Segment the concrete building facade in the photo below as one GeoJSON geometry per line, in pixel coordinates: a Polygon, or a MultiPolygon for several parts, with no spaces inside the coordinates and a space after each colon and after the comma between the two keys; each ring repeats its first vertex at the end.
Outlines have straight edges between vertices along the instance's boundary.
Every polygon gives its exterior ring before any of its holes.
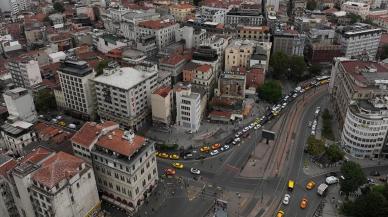
{"type": "Polygon", "coordinates": [[[173,95],[173,93],[172,89],[168,86],[162,86],[157,89],[152,93],[151,97],[152,117],[153,125],[156,126],[168,126],[171,124],[172,118],[173,95]]]}
{"type": "Polygon", "coordinates": [[[6,64],[6,69],[8,70],[12,77],[13,82],[16,86],[21,87],[28,89],[32,89],[34,85],[41,84],[42,80],[41,74],[39,66],[38,61],[31,59],[26,58],[21,60],[15,61],[9,61],[7,65],[6,64]]]}
{"type": "Polygon", "coordinates": [[[36,122],[38,118],[33,99],[31,95],[27,89],[21,88],[17,88],[6,91],[3,95],[4,100],[7,107],[8,113],[10,117],[9,118],[9,119],[16,120],[20,120],[32,123],[36,122]]]}
{"type": "Polygon", "coordinates": [[[182,83],[178,83],[174,88],[175,97],[176,101],[176,125],[192,132],[197,132],[200,126],[201,116],[201,97],[199,93],[192,92],[191,85],[185,85],[182,83]]]}

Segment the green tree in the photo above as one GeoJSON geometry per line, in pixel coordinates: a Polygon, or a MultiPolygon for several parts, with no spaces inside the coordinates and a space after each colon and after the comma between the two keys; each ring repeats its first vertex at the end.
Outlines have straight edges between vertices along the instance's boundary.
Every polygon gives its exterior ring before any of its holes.
{"type": "Polygon", "coordinates": [[[330,161],[330,162],[334,163],[344,159],[344,152],[342,151],[338,145],[333,144],[327,147],[325,152],[330,161]]]}
{"type": "Polygon", "coordinates": [[[382,52],[380,54],[380,59],[383,59],[381,60],[388,58],[388,44],[384,44],[382,48],[382,52]]]}
{"type": "Polygon", "coordinates": [[[97,64],[96,69],[96,76],[98,76],[102,74],[103,72],[103,68],[104,70],[107,66],[108,68],[108,65],[110,61],[111,60],[107,60],[106,59],[102,60],[97,64]]]}
{"type": "Polygon", "coordinates": [[[346,161],[341,167],[341,172],[343,175],[345,179],[341,179],[340,182],[340,189],[347,195],[352,192],[355,192],[361,185],[365,184],[367,180],[366,177],[359,164],[351,161],[346,161]]]}
{"type": "Polygon", "coordinates": [[[350,24],[354,24],[355,23],[360,22],[362,21],[362,17],[356,14],[350,13],[349,13],[346,15],[349,19],[350,17],[350,24]]]}
{"type": "Polygon", "coordinates": [[[311,0],[307,1],[306,9],[307,8],[309,10],[315,10],[317,7],[317,2],[313,0],[311,0]]]}
{"type": "Polygon", "coordinates": [[[259,97],[269,102],[275,102],[279,100],[282,96],[282,88],[279,81],[272,80],[268,80],[261,86],[259,90],[259,97]]]}
{"type": "Polygon", "coordinates": [[[335,139],[334,136],[332,129],[332,127],[331,123],[332,117],[328,109],[325,109],[323,113],[322,112],[323,127],[322,132],[322,136],[328,139],[333,140],[335,139]]]}
{"type": "Polygon", "coordinates": [[[292,56],[290,59],[290,73],[289,78],[296,81],[300,81],[303,79],[306,69],[306,64],[303,56],[292,56]]]}
{"type": "Polygon", "coordinates": [[[362,195],[353,202],[354,201],[349,201],[345,203],[342,209],[343,212],[347,215],[357,217],[369,217],[384,216],[388,216],[388,208],[387,210],[388,204],[386,196],[385,198],[380,192],[372,190],[373,191],[368,191],[364,194],[362,195]]]}
{"type": "Polygon", "coordinates": [[[63,13],[65,10],[64,5],[63,7],[62,3],[58,2],[55,2],[53,5],[54,10],[57,12],[63,13]]]}
{"type": "Polygon", "coordinates": [[[277,79],[282,79],[286,77],[288,71],[289,65],[289,56],[281,52],[277,52],[273,54],[270,59],[270,65],[273,70],[273,77],[277,79]]]}
{"type": "Polygon", "coordinates": [[[39,91],[37,92],[39,93],[35,94],[34,99],[35,106],[38,112],[45,112],[53,110],[55,110],[57,106],[56,103],[55,97],[52,91],[48,89],[43,89],[39,91]]]}
{"type": "Polygon", "coordinates": [[[322,155],[325,151],[325,147],[324,142],[325,141],[317,139],[313,136],[309,136],[307,142],[307,152],[311,155],[315,157],[322,155]]]}

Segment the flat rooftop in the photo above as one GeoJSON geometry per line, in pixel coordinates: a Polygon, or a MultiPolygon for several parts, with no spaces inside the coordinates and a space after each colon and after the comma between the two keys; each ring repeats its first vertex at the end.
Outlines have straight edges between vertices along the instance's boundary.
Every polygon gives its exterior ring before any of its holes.
{"type": "Polygon", "coordinates": [[[116,87],[123,89],[128,90],[132,88],[138,84],[154,75],[158,73],[155,71],[148,72],[144,71],[140,71],[134,68],[130,67],[123,67],[125,68],[113,69],[111,70],[118,70],[111,73],[104,74],[97,77],[93,80],[96,82],[116,87]]]}

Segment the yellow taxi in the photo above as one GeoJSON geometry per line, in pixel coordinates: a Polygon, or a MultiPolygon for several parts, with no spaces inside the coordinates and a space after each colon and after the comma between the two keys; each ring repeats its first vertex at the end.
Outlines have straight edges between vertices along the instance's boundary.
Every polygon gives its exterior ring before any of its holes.
{"type": "Polygon", "coordinates": [[[185,166],[183,164],[178,162],[174,162],[173,164],[172,162],[172,166],[179,169],[181,169],[185,166]]]}
{"type": "Polygon", "coordinates": [[[200,151],[203,152],[209,152],[210,151],[210,147],[208,146],[204,146],[200,148],[200,151]]]}
{"type": "Polygon", "coordinates": [[[58,125],[62,126],[62,127],[66,126],[66,123],[64,121],[60,121],[59,123],[58,121],[58,125]]]}
{"type": "Polygon", "coordinates": [[[163,158],[169,158],[169,155],[166,153],[158,153],[158,157],[163,158]]]}
{"type": "Polygon", "coordinates": [[[284,211],[280,210],[277,212],[277,213],[276,217],[284,217],[284,211]]]}
{"type": "Polygon", "coordinates": [[[212,150],[215,150],[221,147],[221,144],[215,143],[217,144],[213,144],[211,147],[212,150]]]}
{"type": "Polygon", "coordinates": [[[316,183],[314,181],[310,180],[306,185],[306,189],[309,190],[313,189],[315,187],[316,183]]]}
{"type": "Polygon", "coordinates": [[[169,168],[164,170],[165,174],[171,176],[176,174],[176,173],[175,169],[169,168]]]}
{"type": "Polygon", "coordinates": [[[179,155],[175,154],[171,154],[170,153],[169,158],[175,160],[179,160],[179,155]]]}
{"type": "Polygon", "coordinates": [[[308,202],[307,198],[303,197],[301,201],[300,206],[301,209],[305,209],[307,207],[308,203],[308,202]]]}

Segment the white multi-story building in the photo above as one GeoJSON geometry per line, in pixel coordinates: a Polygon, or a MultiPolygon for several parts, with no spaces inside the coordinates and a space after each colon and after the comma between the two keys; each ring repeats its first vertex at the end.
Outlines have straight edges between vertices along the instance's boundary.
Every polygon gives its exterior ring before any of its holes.
{"type": "Polygon", "coordinates": [[[353,2],[350,1],[343,3],[341,7],[341,10],[346,12],[356,14],[364,18],[369,14],[370,6],[368,3],[357,2],[353,2]]]}
{"type": "Polygon", "coordinates": [[[96,143],[92,153],[93,166],[97,179],[97,185],[99,190],[102,194],[102,199],[124,209],[128,212],[134,214],[144,202],[146,198],[150,195],[157,184],[158,178],[158,174],[155,153],[154,142],[150,141],[144,137],[136,135],[132,132],[120,129],[116,129],[100,137],[96,143]]]}
{"type": "Polygon", "coordinates": [[[214,7],[203,5],[205,6],[201,6],[200,13],[200,18],[202,21],[206,21],[211,22],[224,24],[225,22],[226,13],[231,9],[227,8],[219,7],[214,7]]]}
{"type": "Polygon", "coordinates": [[[98,38],[97,46],[97,50],[105,54],[107,54],[109,51],[127,46],[129,44],[124,40],[120,39],[113,35],[109,34],[105,34],[98,38]]]}
{"type": "Polygon", "coordinates": [[[95,144],[101,136],[111,131],[119,128],[119,125],[117,123],[110,121],[106,121],[98,125],[96,122],[86,122],[74,135],[70,140],[73,148],[74,155],[83,159],[87,162],[91,164],[92,162],[91,156],[91,152],[95,144]]]}
{"type": "Polygon", "coordinates": [[[349,27],[349,26],[342,28],[337,29],[338,36],[339,42],[346,57],[352,58],[353,56],[368,55],[371,60],[375,59],[378,49],[382,32],[382,29],[373,27],[367,24],[358,23],[349,27]]]}
{"type": "Polygon", "coordinates": [[[28,122],[33,123],[37,120],[37,114],[33,100],[32,96],[31,95],[27,89],[21,88],[17,88],[10,90],[6,91],[3,95],[4,100],[7,107],[8,113],[10,117],[9,118],[9,119],[14,120],[20,120],[28,122]]]}
{"type": "Polygon", "coordinates": [[[62,217],[72,216],[77,217],[89,216],[100,209],[100,202],[98,194],[93,169],[81,159],[66,153],[62,152],[55,153],[43,147],[39,147],[24,157],[13,166],[9,168],[7,172],[11,173],[10,179],[12,180],[10,187],[13,191],[13,198],[17,207],[19,216],[38,217],[45,217],[49,216],[62,217]]]}
{"type": "Polygon", "coordinates": [[[93,87],[92,80],[95,76],[94,70],[84,61],[78,61],[66,60],[62,62],[58,72],[60,84],[64,95],[65,100],[66,108],[78,114],[82,115],[86,118],[90,118],[93,119],[95,114],[95,99],[93,87]]]}
{"type": "Polygon", "coordinates": [[[13,51],[20,50],[22,49],[22,45],[20,44],[18,40],[13,40],[12,36],[10,35],[2,35],[4,36],[0,36],[0,44],[1,42],[0,48],[0,52],[5,54],[5,53],[13,51]]]}
{"type": "Polygon", "coordinates": [[[176,123],[178,126],[193,132],[197,132],[200,126],[201,116],[201,96],[199,93],[195,93],[191,91],[191,85],[184,85],[183,83],[179,83],[174,87],[174,91],[176,99],[176,123]]]}
{"type": "Polygon", "coordinates": [[[378,98],[369,101],[365,100],[361,100],[355,101],[349,106],[347,111],[341,138],[341,144],[345,151],[355,157],[360,158],[376,158],[381,157],[381,151],[384,146],[387,146],[386,142],[388,129],[388,120],[387,97],[383,98],[378,98]]]}
{"type": "Polygon", "coordinates": [[[157,69],[156,65],[148,66],[140,66],[137,68],[124,67],[126,68],[112,67],[104,70],[103,75],[96,77],[94,80],[97,99],[98,115],[104,120],[111,120],[121,124],[122,125],[136,130],[143,125],[150,112],[150,100],[151,94],[155,89],[157,85],[157,69]]]}
{"type": "Polygon", "coordinates": [[[179,28],[179,24],[169,20],[146,20],[148,21],[144,21],[140,22],[136,28],[136,34],[137,40],[143,36],[149,36],[147,35],[156,36],[156,43],[159,50],[175,42],[175,31],[179,28]]]}
{"type": "Polygon", "coordinates": [[[175,35],[175,39],[178,43],[178,41],[184,40],[186,49],[190,49],[195,48],[202,44],[202,43],[206,38],[206,31],[207,30],[203,29],[197,31],[193,29],[195,28],[189,26],[185,26],[176,30],[175,35]]]}
{"type": "Polygon", "coordinates": [[[30,0],[3,0],[1,1],[0,2],[0,9],[3,11],[10,11],[11,13],[11,15],[16,15],[20,13],[20,12],[28,9],[30,5],[30,0]]]}
{"type": "Polygon", "coordinates": [[[136,34],[135,29],[139,22],[147,20],[156,20],[160,18],[160,14],[156,13],[152,11],[141,11],[135,10],[137,11],[131,11],[122,16],[122,18],[120,24],[120,30],[123,36],[128,39],[131,40],[136,40],[136,34]]]}
{"type": "Polygon", "coordinates": [[[33,88],[33,86],[41,83],[42,79],[38,61],[26,58],[26,59],[14,61],[9,61],[6,66],[6,68],[9,72],[11,74],[13,83],[17,86],[29,89],[33,88]]]}
{"type": "Polygon", "coordinates": [[[25,152],[23,152],[23,148],[27,146],[29,144],[33,142],[38,141],[38,138],[36,134],[33,130],[33,124],[23,121],[17,121],[13,122],[7,122],[3,123],[0,127],[0,132],[6,147],[6,149],[10,150],[13,154],[18,155],[20,155],[25,152]]]}

